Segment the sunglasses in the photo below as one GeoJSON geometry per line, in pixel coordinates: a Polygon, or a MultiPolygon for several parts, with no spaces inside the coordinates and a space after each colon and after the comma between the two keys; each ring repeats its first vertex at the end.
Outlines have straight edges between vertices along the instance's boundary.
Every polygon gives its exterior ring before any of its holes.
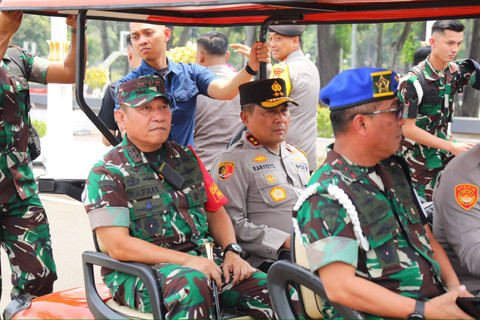
{"type": "Polygon", "coordinates": [[[364,115],[371,115],[390,112],[395,112],[397,121],[399,121],[403,118],[404,110],[403,106],[402,105],[398,105],[397,108],[395,108],[384,110],[368,112],[360,113],[356,114],[351,116],[350,119],[352,119],[357,115],[359,114],[364,115]]]}

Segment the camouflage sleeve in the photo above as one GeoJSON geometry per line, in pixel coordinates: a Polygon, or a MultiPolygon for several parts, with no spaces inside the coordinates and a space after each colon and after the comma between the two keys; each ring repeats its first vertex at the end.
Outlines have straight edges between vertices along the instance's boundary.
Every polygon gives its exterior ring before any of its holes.
{"type": "Polygon", "coordinates": [[[35,57],[30,56],[29,60],[28,60],[31,65],[32,66],[30,75],[28,80],[34,82],[44,84],[48,83],[46,81],[47,70],[51,63],[49,60],[35,56],[35,57]]]}
{"type": "Polygon", "coordinates": [[[405,107],[404,117],[408,119],[416,119],[418,111],[419,99],[416,88],[413,84],[417,78],[415,75],[408,76],[408,75],[401,78],[399,83],[398,90],[398,96],[400,101],[405,107]]]}
{"type": "Polygon", "coordinates": [[[458,63],[459,65],[462,73],[465,78],[466,78],[468,82],[466,84],[478,90],[480,89],[480,83],[479,79],[477,75],[480,70],[480,66],[475,60],[471,59],[466,59],[458,63]]]}
{"type": "Polygon", "coordinates": [[[100,162],[95,165],[88,177],[82,197],[83,204],[88,215],[92,230],[99,227],[113,226],[130,227],[130,216],[123,177],[120,173],[115,173],[109,170],[100,162]]]}
{"type": "Polygon", "coordinates": [[[336,201],[331,199],[328,195],[322,194],[317,194],[312,196],[306,201],[298,212],[297,218],[304,244],[306,248],[311,270],[315,271],[324,266],[333,262],[343,262],[356,267],[358,258],[358,245],[350,222],[343,207],[336,201]]]}

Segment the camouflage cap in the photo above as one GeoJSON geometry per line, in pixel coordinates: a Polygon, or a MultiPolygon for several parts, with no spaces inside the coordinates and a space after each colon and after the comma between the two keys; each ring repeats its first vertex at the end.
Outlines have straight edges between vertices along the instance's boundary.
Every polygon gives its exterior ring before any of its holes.
{"type": "Polygon", "coordinates": [[[239,86],[240,100],[240,105],[245,105],[250,103],[254,103],[266,109],[274,108],[284,103],[290,102],[298,106],[298,103],[294,100],[288,97],[286,93],[286,85],[284,80],[280,78],[276,78],[274,79],[263,79],[245,83],[239,86]]]}
{"type": "Polygon", "coordinates": [[[142,106],[147,103],[158,97],[164,97],[170,104],[169,100],[165,94],[165,82],[162,77],[155,75],[148,75],[146,76],[142,76],[137,78],[120,84],[117,88],[117,101],[119,105],[125,105],[136,108],[142,106]]]}

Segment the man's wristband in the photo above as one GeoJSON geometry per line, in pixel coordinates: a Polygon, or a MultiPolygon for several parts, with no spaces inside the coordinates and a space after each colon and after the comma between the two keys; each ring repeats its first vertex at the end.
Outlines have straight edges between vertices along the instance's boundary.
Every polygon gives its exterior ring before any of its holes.
{"type": "Polygon", "coordinates": [[[248,62],[245,67],[246,72],[251,75],[254,76],[258,74],[258,71],[255,71],[252,69],[251,68],[248,64],[248,62]]]}
{"type": "MultiPolygon", "coordinates": [[[[71,28],[70,26],[71,33],[76,34],[76,28],[71,28]]],[[[87,23],[85,26],[85,30],[87,30],[87,23]]]]}

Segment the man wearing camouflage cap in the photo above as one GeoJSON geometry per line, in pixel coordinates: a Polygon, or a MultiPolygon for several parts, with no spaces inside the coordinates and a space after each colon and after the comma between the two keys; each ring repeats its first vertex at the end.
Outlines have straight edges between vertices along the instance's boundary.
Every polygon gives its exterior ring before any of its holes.
{"type": "Polygon", "coordinates": [[[278,63],[272,66],[270,78],[281,78],[285,80],[287,87],[287,95],[291,98],[298,102],[299,106],[291,109],[291,116],[290,129],[286,140],[300,148],[306,153],[311,171],[317,168],[316,140],[317,134],[317,118],[318,100],[320,88],[320,81],[318,69],[314,63],[308,58],[304,54],[301,48],[301,35],[305,30],[305,25],[271,25],[269,28],[269,34],[272,56],[278,63]]]}
{"type": "MultiPolygon", "coordinates": [[[[219,296],[223,306],[240,310],[255,318],[272,318],[273,314],[266,286],[266,275],[254,269],[235,252],[226,250],[223,262],[220,257],[215,257],[215,261],[207,259],[203,244],[214,241],[224,249],[236,243],[233,226],[221,203],[207,197],[224,198],[192,150],[168,141],[172,116],[165,92],[165,82],[160,76],[144,76],[124,83],[118,86],[117,96],[121,108],[115,112],[116,120],[126,133],[122,143],[113,149],[94,166],[88,178],[83,196],[83,200],[92,228],[104,245],[112,258],[125,261],[136,261],[151,265],[160,282],[168,319],[212,318],[213,302],[210,280],[214,280],[219,286],[219,296]],[[206,189],[217,191],[207,193],[206,189]]],[[[145,312],[151,312],[149,298],[142,282],[134,276],[111,270],[103,276],[114,298],[120,303],[145,312]]]]}
{"type": "Polygon", "coordinates": [[[403,109],[397,97],[397,75],[391,70],[368,68],[345,70],[335,77],[321,92],[320,99],[331,108],[331,119],[336,141],[330,147],[325,162],[312,177],[304,194],[294,209],[298,211],[297,220],[307,252],[312,272],[318,273],[330,300],[371,315],[389,318],[437,319],[469,317],[455,303],[456,298],[469,294],[459,282],[443,250],[432,235],[412,187],[408,167],[403,159],[394,155],[402,139],[403,109]]]}
{"type": "Polygon", "coordinates": [[[220,189],[229,199],[225,207],[233,222],[238,241],[246,253],[246,260],[253,266],[267,272],[272,263],[279,259],[290,259],[290,234],[292,227],[292,208],[308,182],[309,174],[308,162],[302,151],[285,141],[289,126],[291,108],[298,108],[297,102],[287,96],[285,82],[281,79],[265,79],[244,84],[239,87],[241,110],[240,116],[247,129],[240,140],[217,157],[212,167],[213,177],[220,189]]]}

